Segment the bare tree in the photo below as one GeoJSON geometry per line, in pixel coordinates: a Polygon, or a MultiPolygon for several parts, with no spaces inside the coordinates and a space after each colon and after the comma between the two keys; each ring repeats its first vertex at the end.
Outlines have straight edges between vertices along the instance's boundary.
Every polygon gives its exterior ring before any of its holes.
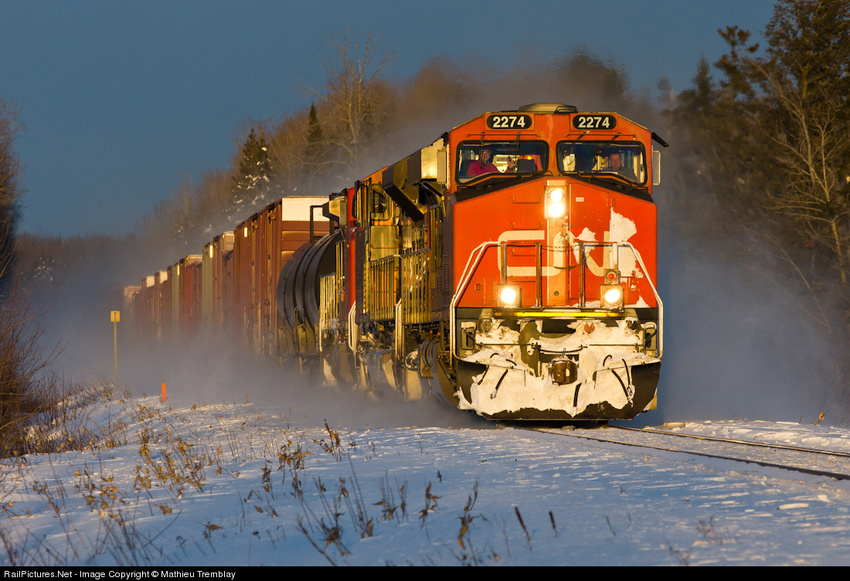
{"type": "Polygon", "coordinates": [[[23,171],[21,162],[14,149],[14,143],[20,127],[18,110],[6,104],[4,100],[0,98],[0,281],[7,279],[10,272],[6,267],[12,262],[16,228],[20,217],[19,198],[22,193],[22,179],[23,171]]]}
{"type": "Polygon", "coordinates": [[[850,274],[850,211],[848,182],[850,178],[846,161],[850,152],[850,142],[842,117],[841,105],[830,95],[822,95],[818,107],[812,107],[793,86],[781,78],[762,69],[772,89],[773,96],[781,114],[788,119],[783,130],[765,133],[768,140],[776,146],[774,161],[781,169],[785,178],[785,187],[769,191],[769,196],[774,209],[795,219],[813,241],[829,250],[842,285],[847,285],[850,274]]]}
{"type": "Polygon", "coordinates": [[[323,120],[323,138],[327,143],[326,151],[330,151],[337,162],[349,168],[357,167],[369,136],[379,122],[381,112],[377,79],[380,72],[388,61],[388,57],[376,55],[376,44],[371,34],[367,36],[366,42],[362,47],[358,44],[350,46],[347,33],[340,42],[332,38],[331,42],[335,50],[335,60],[327,64],[328,79],[323,88],[310,90],[319,100],[319,112],[323,120]]]}
{"type": "Polygon", "coordinates": [[[298,193],[305,188],[304,177],[316,171],[306,151],[308,140],[307,117],[302,114],[295,114],[286,117],[279,122],[273,131],[270,131],[269,150],[269,157],[272,168],[272,182],[279,191],[298,193]]]}

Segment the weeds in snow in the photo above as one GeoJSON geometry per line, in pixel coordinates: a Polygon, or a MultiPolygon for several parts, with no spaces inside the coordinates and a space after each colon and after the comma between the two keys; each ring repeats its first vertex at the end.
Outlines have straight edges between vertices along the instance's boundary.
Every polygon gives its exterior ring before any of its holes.
{"type": "Polygon", "coordinates": [[[524,533],[529,549],[531,549],[531,536],[525,524],[519,509],[518,507],[514,507],[515,513],[521,527],[524,533]]]}
{"type": "Polygon", "coordinates": [[[679,564],[687,566],[690,565],[690,551],[686,551],[673,547],[669,542],[667,545],[668,551],[671,555],[675,556],[679,564]]]}
{"type": "Polygon", "coordinates": [[[707,521],[701,519],[696,527],[697,532],[701,534],[704,540],[712,544],[724,545],[728,540],[722,536],[715,526],[714,515],[707,521]]]}
{"type": "MultiPolygon", "coordinates": [[[[286,529],[293,530],[315,550],[317,557],[337,566],[352,558],[360,541],[396,534],[418,534],[423,547],[403,560],[438,564],[447,559],[466,566],[494,562],[511,553],[509,529],[503,524],[504,548],[498,553],[490,547],[491,520],[476,509],[480,491],[476,481],[462,506],[447,510],[458,497],[443,498],[444,477],[438,469],[436,482],[423,482],[425,504],[411,510],[411,482],[387,471],[375,480],[363,481],[356,471],[357,462],[372,461],[383,453],[373,441],[361,449],[326,422],[318,438],[290,429],[270,430],[260,419],[235,421],[224,421],[214,408],[193,408],[192,423],[154,397],[133,401],[102,387],[80,392],[67,409],[75,409],[74,437],[65,437],[62,450],[80,450],[72,455],[63,456],[48,478],[42,470],[37,478],[25,458],[10,459],[0,472],[0,562],[14,566],[91,564],[160,565],[201,562],[212,554],[227,555],[232,541],[245,534],[253,543],[263,541],[279,549],[287,540],[286,529]],[[198,519],[192,503],[248,477],[249,486],[237,495],[230,514],[205,514],[198,519]],[[55,519],[50,536],[40,533],[29,524],[47,513],[55,519]],[[108,405],[108,419],[99,426],[92,411],[108,405]],[[408,527],[413,512],[421,526],[408,527]],[[430,541],[435,532],[449,538],[430,541]],[[131,470],[119,471],[128,458],[131,470]],[[123,460],[117,465],[110,463],[116,457],[123,460]],[[196,536],[185,533],[194,527],[196,536]]],[[[532,537],[517,506],[514,511],[530,550],[532,537]]],[[[552,511],[548,515],[553,532],[559,536],[552,511]]],[[[424,439],[419,437],[419,456],[424,455],[424,439]]]]}

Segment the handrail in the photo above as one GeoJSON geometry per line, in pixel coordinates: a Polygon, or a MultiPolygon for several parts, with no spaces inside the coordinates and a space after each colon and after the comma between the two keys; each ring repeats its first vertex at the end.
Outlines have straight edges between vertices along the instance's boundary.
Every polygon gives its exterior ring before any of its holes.
{"type": "Polygon", "coordinates": [[[476,268],[478,263],[483,255],[483,251],[486,247],[501,244],[498,242],[489,241],[481,244],[474,249],[470,254],[455,293],[450,304],[449,322],[450,324],[450,352],[453,357],[456,353],[456,333],[455,329],[456,315],[455,317],[456,304],[465,290],[475,268],[469,269],[477,252],[481,255],[475,260],[476,268]]]}
{"type": "MultiPolygon", "coordinates": [[[[510,246],[515,244],[522,245],[529,245],[529,241],[519,241],[515,243],[507,241],[488,241],[480,244],[470,252],[467,262],[461,274],[456,291],[453,295],[450,305],[449,321],[450,325],[450,351],[452,356],[456,356],[457,333],[455,328],[457,303],[465,292],[471,279],[486,251],[489,247],[505,245],[510,246]]],[[[588,242],[578,241],[567,246],[564,251],[571,251],[573,247],[578,247],[584,256],[583,248],[588,247],[600,247],[609,246],[619,249],[620,246],[631,249],[652,291],[658,306],[658,357],[660,358],[663,352],[663,303],[654,282],[650,277],[644,261],[639,251],[630,242],[588,242]]],[[[537,266],[539,279],[541,266],[538,256],[537,266]]],[[[584,281],[582,280],[580,292],[584,293],[584,281]]],[[[617,249],[617,260],[619,264],[619,253],[617,249]]],[[[586,269],[582,267],[582,273],[586,269]]]]}
{"type": "Polygon", "coordinates": [[[421,323],[429,319],[432,305],[429,292],[431,277],[429,270],[431,248],[424,248],[410,252],[392,254],[368,262],[369,277],[378,275],[372,282],[372,295],[366,306],[369,315],[377,320],[389,320],[395,318],[395,306],[398,301],[402,301],[402,320],[406,323],[421,323]],[[384,293],[379,296],[375,293],[384,293]]]}

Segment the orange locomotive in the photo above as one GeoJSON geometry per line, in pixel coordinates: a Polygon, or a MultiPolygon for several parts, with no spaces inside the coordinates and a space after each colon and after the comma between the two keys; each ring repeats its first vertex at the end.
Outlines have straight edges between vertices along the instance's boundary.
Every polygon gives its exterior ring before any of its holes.
{"type": "MultiPolygon", "coordinates": [[[[254,256],[236,260],[214,293],[220,306],[203,311],[236,313],[227,318],[243,330],[256,348],[298,361],[302,370],[318,374],[323,381],[353,385],[371,391],[394,390],[411,399],[433,396],[491,419],[609,420],[631,418],[654,407],[662,353],[662,304],[656,289],[656,207],[652,197],[653,182],[659,182],[659,163],[651,142],[667,145],[652,132],[617,114],[579,112],[572,106],[545,103],[479,116],[442,135],[437,141],[324,200],[321,213],[329,222],[315,221],[312,210],[299,227],[270,227],[254,256]],[[279,241],[309,229],[304,244],[284,255],[279,241]],[[271,296],[276,298],[277,312],[269,305],[271,296]]],[[[272,204],[254,221],[285,224],[292,217],[271,218],[272,204]]],[[[248,232],[248,221],[233,232],[237,255],[240,232],[248,232]]],[[[209,304],[206,282],[194,302],[209,304]]],[[[205,259],[201,281],[212,279],[205,259]]]]}
{"type": "Polygon", "coordinates": [[[652,197],[653,178],[658,182],[658,159],[651,142],[666,143],[646,129],[616,114],[578,113],[573,106],[537,103],[514,111],[481,115],[445,134],[433,144],[331,196],[323,214],[338,226],[315,244],[303,247],[282,270],[277,292],[282,325],[280,349],[320,368],[326,380],[360,385],[368,389],[392,388],[413,399],[434,394],[455,406],[494,419],[602,420],[632,417],[654,407],[662,350],[662,305],[656,289],[656,207],[652,197]]]}

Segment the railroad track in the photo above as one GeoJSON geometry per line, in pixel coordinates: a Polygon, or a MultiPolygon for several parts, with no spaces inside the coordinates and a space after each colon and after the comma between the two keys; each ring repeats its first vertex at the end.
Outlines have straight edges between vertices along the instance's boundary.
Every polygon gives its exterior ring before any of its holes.
{"type": "Polygon", "coordinates": [[[834,479],[840,481],[850,481],[850,453],[784,445],[681,433],[649,428],[637,428],[614,426],[606,426],[595,429],[574,429],[530,428],[537,431],[590,440],[627,446],[755,465],[834,479]]]}

